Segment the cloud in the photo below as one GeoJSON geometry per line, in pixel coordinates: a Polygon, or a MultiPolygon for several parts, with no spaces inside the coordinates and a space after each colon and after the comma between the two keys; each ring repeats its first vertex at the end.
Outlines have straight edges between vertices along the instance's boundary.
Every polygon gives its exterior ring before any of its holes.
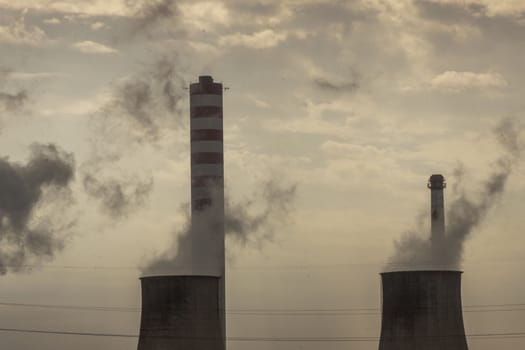
{"type": "Polygon", "coordinates": [[[446,71],[434,77],[431,81],[431,87],[438,89],[456,92],[472,89],[501,88],[508,86],[508,82],[498,73],[478,73],[465,71],[461,72],[455,71],[446,71]]]}
{"type": "Polygon", "coordinates": [[[96,31],[96,30],[100,30],[101,29],[107,27],[105,23],[101,22],[95,22],[90,25],[90,28],[96,31]]]}
{"type": "Polygon", "coordinates": [[[283,32],[279,33],[271,29],[267,29],[251,34],[247,34],[237,33],[230,35],[224,36],[219,39],[219,44],[229,46],[243,46],[256,49],[263,49],[275,47],[287,39],[287,34],[283,32]]]}
{"type": "Polygon", "coordinates": [[[0,5],[4,8],[20,10],[28,9],[37,10],[44,12],[48,12],[52,11],[70,14],[101,15],[106,15],[125,16],[130,15],[127,5],[126,7],[122,0],[91,0],[87,1],[67,0],[63,1],[51,0],[19,0],[15,1],[5,0],[0,0],[0,5]]]}
{"type": "Polygon", "coordinates": [[[521,0],[504,0],[500,1],[486,0],[464,0],[460,1],[456,0],[429,0],[431,3],[456,5],[460,5],[478,14],[481,12],[485,15],[490,17],[499,16],[521,17],[525,9],[525,3],[521,0]]]}
{"type": "Polygon", "coordinates": [[[25,20],[25,15],[27,11],[25,10],[18,19],[13,20],[12,22],[5,26],[0,26],[0,42],[10,43],[10,44],[33,45],[41,45],[47,40],[47,36],[44,30],[36,26],[30,26],[26,25],[25,20]]]}
{"type": "Polygon", "coordinates": [[[98,43],[91,41],[81,41],[83,42],[78,42],[74,44],[73,45],[74,48],[84,53],[93,54],[113,54],[118,52],[117,50],[108,46],[98,43]]]}
{"type": "Polygon", "coordinates": [[[45,19],[43,22],[47,24],[56,25],[61,24],[62,22],[59,18],[53,17],[51,18],[45,19]]]}
{"type": "Polygon", "coordinates": [[[232,20],[230,12],[228,10],[222,2],[214,1],[204,1],[200,2],[180,4],[179,7],[182,19],[186,25],[197,30],[210,30],[214,27],[221,25],[224,26],[228,26],[232,20]]]}
{"type": "Polygon", "coordinates": [[[30,261],[52,258],[57,250],[62,249],[64,244],[63,239],[58,235],[62,229],[53,224],[52,217],[44,217],[36,214],[41,206],[51,205],[68,197],[70,193],[69,186],[74,177],[75,167],[73,155],[62,150],[54,144],[34,144],[31,148],[31,156],[28,162],[24,165],[10,161],[6,158],[0,158],[0,274],[5,274],[8,270],[17,271],[23,269],[25,264],[30,261]],[[47,195],[51,195],[44,203],[42,199],[47,195]]]}

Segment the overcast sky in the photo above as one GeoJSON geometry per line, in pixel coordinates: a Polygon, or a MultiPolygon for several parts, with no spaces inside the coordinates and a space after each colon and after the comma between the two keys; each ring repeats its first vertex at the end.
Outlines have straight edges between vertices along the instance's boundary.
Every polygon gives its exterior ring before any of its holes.
{"type": "MultiPolygon", "coordinates": [[[[6,303],[140,308],[140,267],[173,246],[174,237],[184,225],[189,194],[189,102],[187,85],[206,73],[230,88],[224,92],[225,182],[231,203],[254,203],[246,208],[253,217],[264,211],[267,204],[261,190],[268,181],[284,188],[298,186],[287,216],[276,215],[268,225],[244,238],[227,240],[227,309],[377,309],[367,315],[228,315],[229,337],[378,337],[380,332],[380,273],[394,252],[394,241],[415,228],[428,212],[430,194],[425,184],[432,173],[442,173],[447,180],[446,204],[463,193],[475,199],[506,150],[495,139],[493,130],[505,117],[520,122],[524,118],[525,72],[525,2],[518,0],[357,0],[353,1],[307,0],[202,1],[96,0],[0,0],[0,153],[4,174],[21,173],[34,187],[24,186],[26,215],[8,212],[3,201],[0,242],[6,273],[0,277],[0,328],[137,334],[141,313],[129,308],[126,312],[2,306],[6,303]],[[74,169],[74,177],[38,177],[42,156],[61,170],[74,169]],[[35,234],[46,234],[49,239],[32,244],[35,234]]],[[[463,263],[463,305],[523,304],[525,291],[523,247],[525,168],[519,156],[514,159],[506,187],[480,225],[475,227],[466,241],[463,263]]],[[[135,349],[137,339],[1,332],[0,341],[4,349],[135,349]]],[[[511,305],[504,311],[464,312],[466,334],[525,332],[525,311],[511,305]]],[[[231,341],[228,349],[377,349],[378,341],[363,342],[295,343],[231,341]]],[[[525,339],[469,339],[470,350],[524,348],[525,339]]],[[[7,198],[11,183],[0,177],[2,195],[7,198]]],[[[418,235],[428,236],[427,223],[418,235]]]]}

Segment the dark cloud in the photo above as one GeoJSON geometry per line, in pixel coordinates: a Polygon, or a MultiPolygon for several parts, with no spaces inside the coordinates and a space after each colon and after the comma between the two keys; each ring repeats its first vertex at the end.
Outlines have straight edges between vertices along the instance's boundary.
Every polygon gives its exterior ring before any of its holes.
{"type": "Polygon", "coordinates": [[[333,92],[353,92],[359,88],[359,84],[357,80],[347,81],[336,81],[321,77],[318,77],[313,80],[314,85],[321,89],[333,92]]]}
{"type": "Polygon", "coordinates": [[[53,144],[36,144],[31,147],[31,156],[27,164],[23,165],[11,162],[6,158],[0,159],[0,243],[2,247],[0,251],[0,273],[5,274],[8,270],[17,271],[21,270],[28,261],[39,260],[53,257],[56,251],[62,249],[64,242],[58,235],[60,229],[53,225],[50,218],[43,221],[34,216],[39,206],[47,204],[41,202],[47,189],[53,194],[53,200],[59,200],[61,195],[69,193],[68,187],[73,179],[75,171],[75,167],[73,155],[62,150],[53,144]]]}
{"type": "Polygon", "coordinates": [[[223,224],[225,236],[242,245],[253,244],[260,246],[263,241],[272,240],[277,231],[282,231],[285,223],[289,217],[295,197],[296,185],[282,185],[276,178],[264,184],[260,193],[255,194],[252,198],[235,204],[226,197],[224,209],[221,205],[209,207],[206,211],[199,213],[197,218],[191,219],[189,211],[186,210],[186,223],[181,231],[176,231],[174,243],[169,250],[154,258],[143,270],[143,275],[182,273],[217,274],[217,256],[223,256],[223,252],[218,252],[217,249],[222,249],[221,236],[216,234],[223,224]],[[197,255],[192,248],[193,241],[200,242],[197,255]],[[262,207],[258,212],[254,207],[262,207]]]}
{"type": "MultiPolygon", "coordinates": [[[[417,231],[407,232],[404,237],[395,242],[395,253],[388,266],[388,270],[433,268],[448,269],[459,269],[465,242],[472,233],[482,222],[488,212],[503,193],[508,179],[511,174],[514,164],[519,160],[518,156],[521,149],[519,138],[521,131],[515,119],[505,119],[494,130],[497,138],[506,151],[504,155],[495,162],[492,172],[482,184],[476,197],[461,192],[458,197],[452,201],[446,214],[447,221],[445,238],[440,241],[432,241],[426,237],[421,237],[420,232],[429,232],[425,228],[419,227],[417,231]]],[[[463,168],[456,172],[463,177],[463,168]]]]}

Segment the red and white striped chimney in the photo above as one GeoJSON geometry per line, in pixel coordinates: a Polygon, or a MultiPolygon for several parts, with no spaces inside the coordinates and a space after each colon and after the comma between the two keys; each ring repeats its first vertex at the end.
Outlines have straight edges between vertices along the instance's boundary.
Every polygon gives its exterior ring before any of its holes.
{"type": "Polygon", "coordinates": [[[224,178],[223,155],[223,127],[222,84],[214,82],[212,76],[199,76],[199,82],[190,85],[190,113],[191,143],[191,182],[192,234],[192,246],[193,266],[195,271],[205,270],[203,274],[224,277],[224,178]],[[208,233],[204,235],[199,234],[200,231],[208,233]],[[202,254],[208,255],[204,260],[202,254]],[[201,266],[204,263],[212,266],[201,266]]]}

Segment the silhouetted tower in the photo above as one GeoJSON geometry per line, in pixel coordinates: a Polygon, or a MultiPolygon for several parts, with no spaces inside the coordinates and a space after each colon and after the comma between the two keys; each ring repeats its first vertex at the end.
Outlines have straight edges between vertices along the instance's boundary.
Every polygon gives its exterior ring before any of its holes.
{"type": "Polygon", "coordinates": [[[431,191],[431,242],[434,244],[440,242],[444,239],[445,235],[445,223],[444,200],[444,190],[446,187],[444,176],[439,174],[435,174],[430,176],[427,186],[431,191]]]}
{"type": "Polygon", "coordinates": [[[382,284],[382,320],[379,350],[468,350],[463,323],[461,297],[461,271],[401,271],[399,272],[389,272],[381,274],[382,284]]]}

